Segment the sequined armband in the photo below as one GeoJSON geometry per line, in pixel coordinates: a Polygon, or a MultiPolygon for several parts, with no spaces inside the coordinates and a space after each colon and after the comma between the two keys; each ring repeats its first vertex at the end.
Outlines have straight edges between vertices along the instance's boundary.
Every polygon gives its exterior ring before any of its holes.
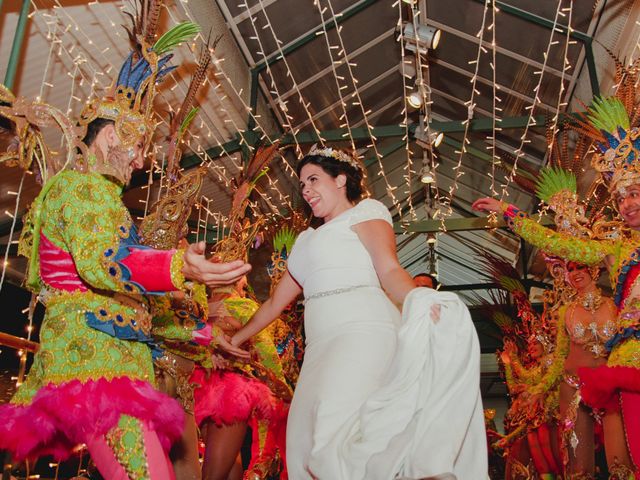
{"type": "Polygon", "coordinates": [[[509,228],[513,229],[515,225],[514,221],[517,218],[528,218],[528,214],[520,210],[513,205],[509,204],[503,211],[503,217],[509,228]]]}
{"type": "Polygon", "coordinates": [[[179,248],[174,254],[171,259],[170,272],[171,280],[174,286],[177,290],[181,290],[184,288],[185,280],[184,273],[183,275],[182,271],[184,264],[184,257],[185,251],[179,248]]]}

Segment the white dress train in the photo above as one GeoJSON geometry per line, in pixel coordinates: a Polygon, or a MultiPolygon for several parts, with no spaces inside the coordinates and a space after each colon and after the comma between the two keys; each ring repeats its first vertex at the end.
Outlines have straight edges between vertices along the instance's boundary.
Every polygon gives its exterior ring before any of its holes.
{"type": "Polygon", "coordinates": [[[303,288],[306,300],[305,327],[307,342],[303,364],[291,407],[287,430],[287,465],[290,480],[380,480],[433,478],[467,480],[486,479],[487,451],[479,383],[480,350],[476,334],[467,309],[457,295],[421,288],[413,290],[405,301],[402,316],[380,287],[370,256],[351,227],[364,221],[380,219],[391,223],[390,213],[379,201],[367,199],[316,229],[309,229],[301,234],[293,248],[288,263],[290,273],[303,288]],[[440,321],[432,322],[429,309],[433,303],[441,305],[440,321]]]}

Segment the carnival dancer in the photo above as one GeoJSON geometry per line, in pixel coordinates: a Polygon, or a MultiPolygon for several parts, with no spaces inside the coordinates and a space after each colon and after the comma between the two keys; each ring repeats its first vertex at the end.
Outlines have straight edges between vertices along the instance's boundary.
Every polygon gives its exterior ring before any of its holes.
{"type": "Polygon", "coordinates": [[[390,213],[381,203],[370,199],[359,201],[363,193],[363,169],[351,155],[331,148],[313,149],[297,165],[302,195],[316,216],[324,220],[323,226],[306,230],[298,238],[288,259],[288,269],[271,297],[258,310],[249,323],[233,336],[229,351],[247,356],[238,346],[270,324],[303,291],[305,296],[305,355],[287,424],[287,466],[290,479],[354,480],[369,479],[418,478],[453,475],[462,480],[486,477],[487,467],[486,439],[479,390],[479,345],[467,309],[456,295],[416,288],[410,276],[398,263],[390,213]],[[393,303],[403,304],[404,318],[393,303]]]}
{"type": "MultiPolygon", "coordinates": [[[[254,354],[250,364],[215,352],[213,362],[197,366],[191,380],[197,386],[194,392],[196,420],[201,427],[205,448],[202,477],[206,480],[245,479],[250,480],[275,476],[287,477],[280,462],[285,456],[283,441],[288,407],[292,393],[285,380],[271,332],[264,331],[255,339],[252,348],[254,354]],[[237,461],[249,425],[251,427],[252,437],[251,459],[243,476],[241,462],[237,461]]],[[[209,321],[226,333],[231,335],[247,322],[260,306],[256,301],[246,296],[246,279],[242,279],[233,287],[219,287],[213,290],[209,303],[210,314],[209,321]]]]}
{"type": "MultiPolygon", "coordinates": [[[[251,426],[253,439],[251,460],[243,478],[264,478],[282,472],[285,479],[286,473],[279,463],[284,457],[284,448],[276,440],[282,438],[291,391],[285,380],[271,332],[264,332],[254,343],[254,358],[248,363],[229,356],[222,350],[216,350],[208,362],[200,362],[191,379],[196,386],[194,394],[196,420],[201,427],[205,448],[203,467],[203,479],[212,480],[242,477],[242,466],[238,460],[247,427],[251,426]]],[[[222,260],[233,258],[247,258],[249,250],[265,221],[264,216],[249,220],[248,207],[251,193],[272,159],[278,153],[278,144],[258,148],[239,178],[235,179],[236,186],[227,223],[230,227],[230,233],[216,244],[214,256],[222,260]]],[[[209,299],[209,324],[230,336],[246,323],[259,307],[258,303],[245,295],[246,278],[242,278],[235,286],[213,289],[209,299]]]]}
{"type": "MultiPolygon", "coordinates": [[[[18,390],[10,404],[0,407],[0,448],[10,449],[17,458],[31,458],[46,454],[64,457],[78,444],[84,443],[105,479],[169,479],[173,474],[164,452],[179,434],[183,424],[183,412],[177,403],[153,388],[151,321],[144,295],[182,289],[186,278],[212,286],[234,282],[250,268],[241,261],[215,265],[204,258],[204,244],[191,245],[185,250],[157,250],[139,245],[136,229],[119,196],[134,170],[141,167],[155,127],[152,106],[156,83],[169,71],[167,53],[174,45],[191,37],[197,26],[183,23],[151,45],[155,30],[138,39],[141,47],[127,58],[109,96],[88,102],[79,121],[86,130],[77,143],[73,128],[60,112],[52,108],[14,98],[5,88],[0,91],[6,106],[0,107],[0,113],[15,123],[21,142],[17,158],[27,169],[35,155],[45,185],[31,207],[21,239],[21,252],[29,257],[28,286],[39,294],[47,309],[40,336],[41,343],[27,380],[18,390]],[[37,127],[47,126],[52,118],[63,126],[68,152],[65,162],[53,161],[37,127]],[[76,148],[81,148],[82,155],[74,158],[76,148]]],[[[195,333],[192,341],[200,341],[195,333]]]]}
{"type": "MultiPolygon", "coordinates": [[[[584,265],[569,261],[564,267],[568,283],[575,291],[573,298],[557,310],[557,332],[554,361],[547,374],[529,391],[533,395],[537,395],[551,384],[559,383],[559,417],[563,441],[562,449],[565,474],[572,478],[595,478],[595,422],[599,415],[581,402],[578,369],[586,367],[595,367],[606,364],[607,353],[604,345],[615,330],[616,322],[616,309],[612,299],[603,296],[596,283],[599,273],[598,266],[590,269],[584,265]]],[[[613,466],[615,461],[629,463],[625,450],[619,452],[607,451],[609,463],[613,466]]],[[[610,421],[617,412],[612,412],[604,417],[605,439],[610,421]]]]}
{"type": "MultiPolygon", "coordinates": [[[[553,365],[554,354],[553,349],[555,331],[550,320],[558,292],[556,288],[545,296],[544,309],[541,315],[535,311],[516,270],[511,264],[482,251],[477,251],[485,260],[484,265],[501,289],[489,292],[493,303],[484,302],[494,324],[501,330],[504,347],[499,356],[504,368],[504,376],[511,399],[511,403],[504,420],[506,434],[497,440],[493,447],[504,450],[505,464],[505,478],[509,480],[533,477],[535,471],[541,478],[550,479],[563,472],[557,439],[558,382],[547,381],[536,402],[532,401],[531,390],[537,387],[553,365]],[[526,349],[519,349],[517,345],[524,340],[526,349]],[[509,308],[512,300],[516,310],[509,308]]],[[[554,378],[559,381],[560,374],[553,374],[554,378]]]]}
{"type": "Polygon", "coordinates": [[[605,446],[614,457],[609,470],[616,475],[625,475],[629,468],[625,463],[625,439],[635,475],[639,474],[640,458],[640,369],[638,363],[640,348],[640,290],[635,281],[640,271],[638,258],[640,222],[640,131],[630,125],[629,114],[623,103],[617,98],[598,99],[588,111],[589,131],[597,139],[601,154],[594,157],[593,164],[607,184],[615,207],[624,222],[614,235],[608,235],[603,238],[584,238],[564,232],[556,232],[540,225],[515,207],[491,198],[482,198],[473,203],[473,209],[483,211],[502,212],[511,229],[526,240],[546,252],[568,260],[596,266],[603,261],[609,270],[615,301],[618,308],[617,329],[605,346],[610,353],[606,364],[593,369],[583,368],[578,370],[581,384],[580,393],[585,403],[593,408],[601,408],[612,413],[610,431],[605,446]],[[615,425],[615,412],[620,409],[624,423],[624,431],[621,425],[615,425]]]}
{"type": "Polygon", "coordinates": [[[541,341],[540,336],[532,333],[527,340],[526,362],[522,361],[514,343],[507,341],[500,355],[505,371],[505,379],[512,401],[504,421],[508,428],[508,434],[497,442],[497,446],[506,450],[506,478],[510,480],[529,477],[533,472],[528,471],[531,460],[536,471],[541,478],[550,479],[562,473],[562,469],[556,441],[557,431],[558,393],[557,384],[548,385],[535,402],[531,401],[531,390],[537,386],[548,371],[553,361],[553,354],[545,351],[546,340],[541,341]]]}

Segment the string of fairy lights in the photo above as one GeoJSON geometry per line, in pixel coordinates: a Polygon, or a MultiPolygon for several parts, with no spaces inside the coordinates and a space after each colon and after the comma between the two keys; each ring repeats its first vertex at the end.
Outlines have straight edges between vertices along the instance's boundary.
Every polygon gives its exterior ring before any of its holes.
{"type": "MultiPolygon", "coordinates": [[[[399,126],[404,129],[403,139],[405,143],[404,149],[406,158],[403,177],[406,182],[407,186],[405,193],[408,197],[410,215],[413,220],[418,219],[413,205],[412,192],[412,185],[413,163],[413,157],[414,153],[411,149],[409,123],[408,111],[409,107],[407,97],[409,90],[407,83],[407,79],[411,79],[413,76],[408,75],[407,68],[413,66],[413,61],[406,60],[404,35],[400,33],[397,38],[400,44],[400,52],[401,56],[400,69],[403,93],[402,98],[403,100],[401,112],[402,120],[399,126]]],[[[403,6],[401,1],[397,0],[394,5],[398,10],[398,16],[397,29],[401,32],[404,24],[403,13],[403,6]]],[[[417,70],[419,66],[413,67],[417,70]]]]}
{"type": "Polygon", "coordinates": [[[445,218],[453,215],[452,203],[458,188],[458,180],[465,174],[461,167],[463,158],[467,151],[467,147],[471,142],[469,138],[469,131],[472,118],[473,119],[476,106],[476,96],[480,96],[480,91],[476,88],[476,84],[478,77],[481,55],[487,52],[483,45],[486,27],[487,16],[491,0],[485,0],[484,5],[482,19],[480,28],[476,35],[479,40],[477,52],[474,60],[468,61],[469,65],[474,65],[474,73],[471,82],[471,92],[470,99],[464,103],[467,108],[467,117],[462,122],[464,129],[460,150],[456,150],[457,158],[456,164],[452,167],[454,180],[448,191],[448,195],[441,199],[441,205],[444,210],[440,216],[441,222],[441,231],[446,232],[445,218]]]}
{"type": "MultiPolygon", "coordinates": [[[[572,66],[568,59],[568,54],[569,46],[575,41],[571,41],[573,5],[573,0],[569,0],[569,6],[561,10],[558,16],[567,17],[567,25],[564,45],[563,56],[562,76],[559,79],[559,84],[557,106],[552,117],[550,129],[553,137],[559,132],[558,125],[561,113],[561,108],[568,104],[562,100],[566,87],[563,79],[566,73],[572,68],[572,66]]],[[[552,153],[553,146],[556,142],[548,142],[548,150],[547,154],[549,158],[552,153]]]]}
{"type": "MultiPolygon", "coordinates": [[[[491,60],[490,64],[492,76],[492,125],[491,134],[485,139],[490,142],[491,154],[491,172],[488,174],[490,179],[490,185],[489,189],[491,197],[495,198],[499,194],[495,188],[496,182],[495,176],[496,174],[496,165],[500,164],[501,160],[497,150],[497,136],[499,129],[496,124],[500,119],[503,109],[496,104],[502,103],[502,99],[498,96],[497,81],[497,55],[496,30],[497,32],[496,17],[497,7],[494,2],[491,6],[491,25],[488,27],[491,32],[491,60]]],[[[490,218],[491,223],[496,221],[496,214],[491,211],[490,218]]]]}
{"type": "MultiPolygon", "coordinates": [[[[527,121],[523,132],[520,138],[520,146],[514,151],[515,155],[514,163],[510,172],[501,188],[501,192],[500,201],[504,201],[509,195],[508,189],[509,185],[513,182],[517,174],[518,164],[519,160],[525,156],[524,146],[532,141],[528,137],[529,128],[535,123],[533,119],[536,106],[541,103],[540,90],[546,69],[552,47],[555,45],[553,38],[558,31],[559,18],[563,16],[562,8],[563,0],[558,0],[556,11],[551,29],[547,46],[543,56],[543,63],[541,69],[533,72],[538,77],[538,81],[533,90],[534,96],[532,104],[524,108],[528,111],[527,121]]],[[[567,64],[563,63],[563,69],[567,64]]]]}
{"type": "MultiPolygon", "coordinates": [[[[282,99],[276,81],[266,54],[266,50],[263,44],[256,25],[257,20],[256,16],[250,14],[249,5],[245,2],[241,4],[249,14],[249,18],[254,34],[251,38],[258,42],[259,48],[257,52],[262,58],[265,65],[266,71],[269,78],[270,93],[275,96],[275,102],[281,112],[285,129],[291,132],[294,141],[296,156],[301,157],[303,153],[297,138],[297,131],[295,131],[291,122],[295,119],[289,114],[289,110],[287,106],[287,101],[282,99]]],[[[293,77],[291,77],[294,82],[293,77]]]]}
{"type": "MultiPolygon", "coordinates": [[[[398,187],[392,186],[386,174],[382,160],[383,156],[380,152],[377,145],[377,139],[373,133],[373,126],[367,117],[371,114],[371,110],[367,110],[361,97],[358,87],[358,81],[354,73],[353,68],[357,66],[357,63],[350,60],[341,32],[342,28],[338,27],[335,32],[338,39],[340,48],[339,53],[344,55],[343,65],[345,65],[348,71],[353,90],[351,94],[352,104],[358,106],[364,119],[367,132],[371,143],[367,144],[366,147],[373,150],[379,170],[378,175],[382,177],[384,181],[387,195],[390,199],[399,216],[402,217],[402,208],[394,192],[398,187]]],[[[331,0],[327,0],[327,4],[329,8],[332,18],[337,18],[333,5],[331,0]]],[[[326,27],[323,24],[324,34],[327,35],[326,27]]]]}
{"type": "MultiPolygon", "coordinates": [[[[340,49],[338,45],[331,45],[328,33],[325,26],[322,36],[326,45],[336,90],[339,100],[340,108],[342,113],[339,117],[340,124],[340,128],[346,128],[352,152],[356,152],[356,146],[352,134],[352,130],[351,123],[348,117],[347,108],[347,102],[341,91],[349,89],[347,85],[341,85],[340,80],[344,81],[344,77],[338,75],[337,66],[341,64],[340,60],[334,60],[333,52],[340,49]]],[[[326,25],[325,14],[328,7],[322,7],[319,0],[314,0],[314,5],[320,14],[322,26],[326,25]]],[[[345,52],[339,51],[337,57],[345,52]]]]}

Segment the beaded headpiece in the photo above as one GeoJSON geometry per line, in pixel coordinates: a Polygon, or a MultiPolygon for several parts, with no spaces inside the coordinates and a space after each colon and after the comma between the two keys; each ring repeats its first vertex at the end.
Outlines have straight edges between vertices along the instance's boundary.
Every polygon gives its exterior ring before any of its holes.
{"type": "Polygon", "coordinates": [[[536,194],[555,214],[554,221],[559,231],[575,236],[584,237],[591,237],[591,231],[585,226],[589,223],[585,213],[585,205],[579,202],[577,192],[577,178],[572,172],[559,168],[545,168],[540,172],[536,187],[536,194]]]}
{"type": "Polygon", "coordinates": [[[329,158],[333,158],[341,162],[347,163],[353,167],[360,170],[362,168],[358,162],[355,157],[343,151],[331,148],[331,147],[318,148],[317,145],[313,145],[307,154],[307,156],[320,156],[329,158]]]}
{"type": "Polygon", "coordinates": [[[27,171],[36,162],[43,183],[60,171],[68,167],[72,169],[75,165],[75,149],[79,146],[77,129],[69,119],[61,111],[50,105],[40,102],[33,102],[21,97],[15,97],[11,91],[4,86],[0,84],[0,117],[5,118],[11,122],[11,130],[7,130],[8,134],[12,136],[8,150],[0,153],[0,162],[5,162],[9,165],[16,165],[27,171]],[[66,154],[62,154],[52,150],[47,146],[41,129],[54,126],[60,129],[66,144],[66,154]]]}
{"type": "Polygon", "coordinates": [[[623,190],[630,185],[640,183],[640,130],[631,126],[630,115],[622,100],[616,97],[595,98],[584,117],[578,122],[583,131],[596,141],[599,154],[594,157],[592,163],[594,168],[601,174],[602,178],[607,185],[610,193],[623,190]]]}
{"type": "MultiPolygon", "coordinates": [[[[167,65],[173,55],[169,53],[177,45],[194,37],[199,31],[199,26],[191,22],[183,22],[173,27],[153,43],[158,22],[159,10],[161,6],[161,1],[142,2],[143,8],[133,19],[133,26],[129,33],[130,38],[135,41],[135,46],[124,62],[116,79],[105,96],[101,98],[94,98],[87,102],[80,115],[79,124],[85,131],[88,125],[96,119],[101,118],[114,121],[115,129],[120,140],[125,148],[132,148],[139,139],[144,139],[146,149],[151,141],[156,125],[154,114],[153,103],[156,93],[156,84],[177,67],[167,65]]],[[[80,165],[81,169],[90,170],[109,175],[121,180],[121,173],[103,158],[96,158],[94,164],[80,165]]]]}

